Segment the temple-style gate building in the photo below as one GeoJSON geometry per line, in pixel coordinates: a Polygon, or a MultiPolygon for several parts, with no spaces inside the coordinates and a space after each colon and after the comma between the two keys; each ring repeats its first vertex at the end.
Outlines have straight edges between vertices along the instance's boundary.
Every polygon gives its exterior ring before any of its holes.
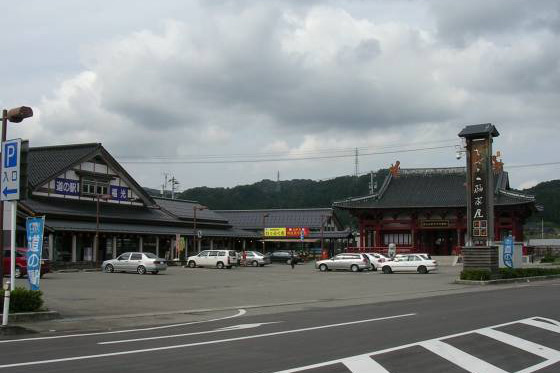
{"type": "MultiPolygon", "coordinates": [[[[350,198],[333,204],[334,208],[348,211],[358,219],[360,235],[358,250],[384,252],[390,243],[397,244],[397,252],[425,252],[435,255],[450,255],[464,245],[467,231],[466,169],[459,168],[399,169],[398,162],[379,182],[380,187],[367,196],[350,198]]],[[[523,241],[523,223],[536,209],[534,197],[512,189],[509,185],[508,173],[503,170],[501,161],[494,170],[494,200],[495,220],[493,236],[496,242],[512,234],[516,241],[523,241]]]]}

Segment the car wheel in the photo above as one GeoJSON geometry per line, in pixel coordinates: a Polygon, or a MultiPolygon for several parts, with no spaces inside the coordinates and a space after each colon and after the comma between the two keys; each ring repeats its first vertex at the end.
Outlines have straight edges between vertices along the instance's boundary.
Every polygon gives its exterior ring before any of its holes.
{"type": "Polygon", "coordinates": [[[260,264],[256,261],[253,261],[252,264],[253,267],[258,267],[259,265],[260,264]]]}
{"type": "Polygon", "coordinates": [[[419,266],[417,270],[419,272],[417,273],[423,274],[427,274],[428,272],[427,268],[424,266],[419,266]]]}
{"type": "Polygon", "coordinates": [[[196,265],[195,261],[192,261],[192,260],[188,262],[188,267],[191,268],[195,268],[196,266],[196,265]]]}
{"type": "Polygon", "coordinates": [[[359,271],[359,267],[356,265],[352,265],[350,268],[352,272],[357,272],[359,271]]]}
{"type": "Polygon", "coordinates": [[[291,260],[289,258],[286,262],[286,264],[290,265],[291,264],[291,260]]]}
{"type": "Polygon", "coordinates": [[[112,273],[114,272],[114,268],[113,265],[109,264],[107,264],[104,269],[105,269],[105,272],[112,273]]]}
{"type": "Polygon", "coordinates": [[[319,270],[322,272],[326,272],[328,269],[327,265],[326,264],[322,264],[319,266],[319,270]]]}
{"type": "Polygon", "coordinates": [[[388,266],[384,266],[382,269],[383,273],[386,274],[390,274],[392,273],[392,269],[388,266]]]}
{"type": "Polygon", "coordinates": [[[140,265],[139,267],[138,265],[137,272],[138,274],[143,275],[146,273],[146,268],[144,266],[140,265]]]}
{"type": "Polygon", "coordinates": [[[16,266],[14,274],[15,278],[22,278],[23,276],[23,274],[20,267],[18,266],[16,266]]]}
{"type": "Polygon", "coordinates": [[[216,265],[216,266],[218,269],[222,269],[224,268],[224,264],[222,262],[218,262],[216,265]]]}
{"type": "Polygon", "coordinates": [[[154,275],[156,275],[160,272],[156,270],[157,271],[154,271],[150,272],[154,275]]]}

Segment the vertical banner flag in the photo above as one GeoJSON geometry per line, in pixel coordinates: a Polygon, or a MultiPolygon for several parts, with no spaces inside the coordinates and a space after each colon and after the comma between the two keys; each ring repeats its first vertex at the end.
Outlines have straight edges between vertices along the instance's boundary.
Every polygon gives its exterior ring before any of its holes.
{"type": "Polygon", "coordinates": [[[514,240],[512,236],[508,236],[508,237],[504,239],[503,246],[503,262],[505,266],[509,268],[513,268],[513,256],[514,244],[514,240]]]}
{"type": "Polygon", "coordinates": [[[29,217],[26,221],[27,241],[28,245],[27,256],[27,274],[31,290],[39,290],[40,272],[41,260],[43,244],[44,217],[29,217]]]}

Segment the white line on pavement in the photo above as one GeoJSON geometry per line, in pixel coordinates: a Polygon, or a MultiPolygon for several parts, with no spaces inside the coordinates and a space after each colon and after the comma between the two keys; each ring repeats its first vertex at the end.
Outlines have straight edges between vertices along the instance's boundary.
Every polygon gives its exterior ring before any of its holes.
{"type": "Polygon", "coordinates": [[[489,363],[441,341],[435,340],[428,340],[430,341],[420,342],[419,345],[466,370],[473,373],[509,373],[489,363]]]}
{"type": "Polygon", "coordinates": [[[560,352],[542,345],[532,342],[523,339],[506,333],[488,328],[477,331],[477,333],[486,336],[522,350],[524,350],[535,355],[540,356],[548,360],[553,359],[560,360],[560,352]]]}
{"type": "Polygon", "coordinates": [[[35,341],[55,339],[77,337],[101,335],[117,334],[135,332],[156,330],[198,324],[224,320],[233,318],[238,317],[244,315],[247,311],[243,309],[239,309],[237,313],[233,315],[214,319],[184,323],[176,324],[145,328],[133,329],[122,330],[103,332],[99,332],[76,334],[53,336],[42,337],[32,338],[27,338],[8,340],[0,340],[0,344],[3,343],[10,343],[28,341],[35,341]]]}
{"type": "Polygon", "coordinates": [[[214,329],[216,330],[205,331],[189,333],[185,333],[172,335],[168,335],[152,337],[139,338],[133,339],[102,342],[97,343],[100,345],[116,344],[120,343],[135,342],[141,341],[162,339],[183,337],[186,336],[200,335],[207,334],[224,332],[238,330],[253,328],[260,327],[258,326],[269,324],[280,323],[278,322],[267,322],[263,323],[247,324],[236,325],[224,328],[214,329]]]}
{"type": "Polygon", "coordinates": [[[350,322],[324,325],[298,329],[239,337],[225,339],[191,343],[185,344],[143,349],[125,351],[92,355],[87,355],[64,358],[17,363],[0,365],[0,368],[7,368],[55,363],[89,359],[118,356],[141,353],[167,350],[206,345],[244,340],[297,333],[349,325],[400,318],[413,316],[417,314],[415,313],[398,315],[361,320],[350,322]]]}
{"type": "MultiPolygon", "coordinates": [[[[433,341],[440,342],[448,339],[462,336],[474,333],[483,332],[487,330],[521,323],[543,328],[544,329],[556,331],[556,325],[560,325],[558,321],[541,317],[533,317],[525,319],[518,320],[488,327],[454,334],[428,340],[421,342],[416,342],[358,355],[333,360],[285,370],[274,372],[277,373],[294,373],[323,367],[341,363],[348,367],[350,362],[354,360],[362,360],[365,358],[373,359],[375,356],[404,349],[433,341]],[[536,319],[546,320],[553,324],[535,320],[536,319]]],[[[553,358],[542,362],[538,364],[516,373],[530,373],[556,363],[560,360],[553,355],[553,358]]],[[[353,372],[359,372],[359,370],[350,370],[353,372]]],[[[474,370],[467,369],[469,372],[474,370]]],[[[543,349],[541,352],[546,353],[543,349]]],[[[490,372],[493,370],[486,370],[490,372]]],[[[498,369],[492,365],[494,368],[498,369]]]]}
{"type": "Polygon", "coordinates": [[[351,370],[351,372],[356,373],[391,373],[388,371],[378,363],[369,357],[367,356],[361,356],[357,358],[343,361],[347,368],[351,370]]]}

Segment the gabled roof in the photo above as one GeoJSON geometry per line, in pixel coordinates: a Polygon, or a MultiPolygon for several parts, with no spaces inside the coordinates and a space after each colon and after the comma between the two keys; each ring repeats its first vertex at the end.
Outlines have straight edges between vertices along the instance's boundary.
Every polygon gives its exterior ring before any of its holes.
{"type": "MultiPolygon", "coordinates": [[[[466,207],[466,168],[441,168],[439,169],[401,169],[398,177],[393,177],[389,174],[383,187],[378,193],[362,197],[352,198],[336,202],[332,205],[337,208],[349,209],[370,208],[388,209],[393,208],[418,208],[441,207],[466,207]]],[[[507,172],[503,172],[494,178],[496,187],[495,192],[495,206],[505,205],[534,204],[535,200],[532,196],[510,189],[507,172]]]]}
{"type": "MultiPolygon", "coordinates": [[[[307,227],[313,229],[320,229],[322,223],[324,223],[326,216],[333,217],[333,208],[315,208],[313,209],[273,209],[251,210],[215,210],[214,212],[224,217],[236,228],[254,230],[259,229],[263,229],[263,222],[266,227],[307,227]]],[[[338,224],[335,218],[335,224],[338,224]]]]}
{"type": "Polygon", "coordinates": [[[479,124],[466,126],[458,135],[459,137],[472,138],[483,138],[489,136],[495,137],[499,136],[499,133],[495,127],[490,123],[485,123],[483,124],[479,124]]]}
{"type": "MultiPolygon", "coordinates": [[[[197,202],[185,200],[163,198],[157,197],[153,197],[156,202],[160,207],[179,219],[184,220],[194,220],[194,208],[197,207],[199,208],[203,206],[197,202]]],[[[214,211],[206,209],[196,211],[197,221],[213,221],[220,222],[227,225],[227,219],[214,211]]]]}
{"type": "Polygon", "coordinates": [[[65,171],[81,163],[98,156],[105,160],[110,167],[128,184],[147,206],[155,205],[154,201],[151,197],[126,171],[110,154],[100,143],[86,143],[84,144],[78,144],[38,147],[33,147],[29,149],[29,164],[28,168],[29,178],[29,182],[32,191],[33,190],[48,182],[65,171]]]}

